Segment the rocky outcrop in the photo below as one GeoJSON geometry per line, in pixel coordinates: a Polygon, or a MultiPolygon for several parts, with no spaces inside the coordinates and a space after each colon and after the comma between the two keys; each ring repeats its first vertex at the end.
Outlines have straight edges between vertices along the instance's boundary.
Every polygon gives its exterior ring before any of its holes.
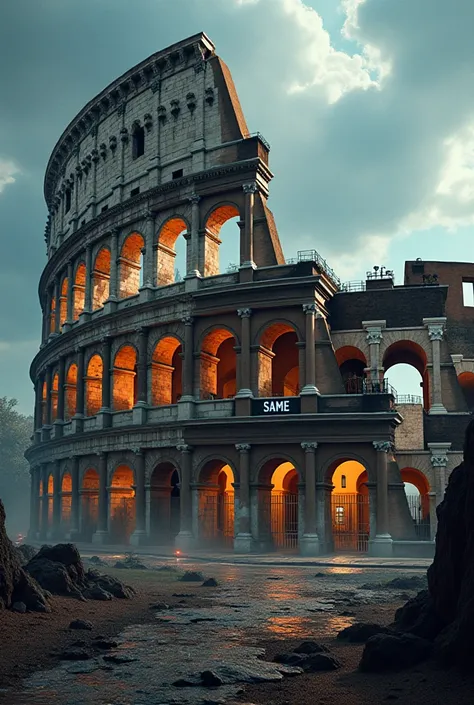
{"type": "Polygon", "coordinates": [[[0,610],[13,608],[16,604],[15,611],[22,612],[23,608],[19,609],[18,605],[23,604],[26,610],[32,611],[49,612],[50,608],[45,594],[36,581],[22,567],[18,553],[6,533],[5,526],[5,513],[3,504],[0,499],[0,610]]]}
{"type": "Polygon", "coordinates": [[[420,593],[396,613],[394,627],[400,631],[408,632],[434,641],[435,654],[439,662],[445,666],[456,665],[470,669],[474,620],[474,420],[466,428],[463,462],[451,473],[444,499],[437,509],[438,527],[434,560],[428,571],[428,589],[420,593]]]}

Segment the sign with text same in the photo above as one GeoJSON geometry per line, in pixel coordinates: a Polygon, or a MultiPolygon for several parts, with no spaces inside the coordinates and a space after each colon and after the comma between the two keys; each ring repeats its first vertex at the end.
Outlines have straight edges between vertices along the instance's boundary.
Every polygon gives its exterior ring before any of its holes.
{"type": "Polygon", "coordinates": [[[299,397],[285,397],[281,398],[258,398],[252,400],[252,415],[265,416],[279,415],[298,414],[300,413],[301,406],[299,397]]]}

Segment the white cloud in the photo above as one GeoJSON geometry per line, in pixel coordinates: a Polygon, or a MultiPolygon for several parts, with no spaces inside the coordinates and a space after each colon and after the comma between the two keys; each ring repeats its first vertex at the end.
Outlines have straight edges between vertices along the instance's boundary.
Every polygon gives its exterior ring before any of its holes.
{"type": "Polygon", "coordinates": [[[19,168],[11,161],[5,160],[0,157],[0,192],[1,194],[5,187],[6,186],[15,182],[14,176],[20,172],[19,168]]]}

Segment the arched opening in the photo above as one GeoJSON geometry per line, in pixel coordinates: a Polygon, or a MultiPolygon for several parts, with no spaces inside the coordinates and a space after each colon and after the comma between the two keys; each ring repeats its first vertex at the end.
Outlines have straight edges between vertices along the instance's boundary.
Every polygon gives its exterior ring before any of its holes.
{"type": "Polygon", "coordinates": [[[430,486],[426,476],[416,468],[406,467],[401,470],[401,478],[404,485],[405,493],[411,517],[414,527],[417,540],[430,540],[430,502],[429,498],[430,486]]]}
{"type": "Polygon", "coordinates": [[[220,206],[213,210],[207,218],[205,225],[205,236],[203,240],[204,248],[203,257],[204,269],[202,273],[204,277],[216,275],[240,264],[240,229],[238,225],[240,218],[239,208],[232,204],[220,206]],[[223,242],[220,236],[225,236],[223,242]]]}
{"type": "Polygon", "coordinates": [[[198,495],[198,508],[199,538],[204,543],[210,545],[232,546],[234,537],[234,475],[232,467],[221,460],[217,459],[207,462],[200,472],[198,495]]]}
{"type": "Polygon", "coordinates": [[[102,403],[102,384],[103,364],[100,355],[96,354],[90,358],[87,368],[85,382],[85,398],[86,416],[93,416],[97,414],[101,407],[102,403]]]}
{"type": "Polygon", "coordinates": [[[271,534],[273,546],[278,549],[296,549],[298,545],[299,527],[298,474],[292,462],[278,460],[279,463],[271,475],[271,534]]]}
{"type": "Polygon", "coordinates": [[[336,358],[344,385],[347,394],[359,394],[363,393],[363,386],[365,375],[365,370],[367,367],[367,361],[365,355],[357,348],[353,346],[343,346],[335,352],[336,358]]]}
{"type": "Polygon", "coordinates": [[[65,534],[69,531],[71,518],[72,504],[72,479],[71,474],[68,472],[63,475],[61,486],[61,525],[62,533],[65,534]]]}
{"type": "Polygon", "coordinates": [[[170,335],[158,341],[152,356],[151,369],[151,388],[152,406],[158,406],[176,404],[180,399],[182,392],[182,347],[180,341],[170,335]]]}
{"type": "Polygon", "coordinates": [[[118,544],[128,544],[131,536],[135,528],[135,492],[133,471],[126,465],[120,465],[115,470],[111,478],[110,491],[110,513],[109,530],[111,543],[118,544]]]}
{"type": "Polygon", "coordinates": [[[299,351],[297,346],[298,340],[297,334],[292,326],[283,322],[273,324],[266,329],[261,337],[258,355],[258,384],[259,396],[265,397],[278,396],[298,396],[300,390],[299,379],[299,351]]]}
{"type": "Polygon", "coordinates": [[[47,385],[46,380],[43,384],[42,391],[42,425],[46,425],[47,419],[47,385]]]}
{"type": "Polygon", "coordinates": [[[149,533],[152,543],[156,545],[172,544],[180,529],[180,483],[177,469],[172,463],[164,462],[156,466],[150,478],[150,528],[149,533]]]}
{"type": "Polygon", "coordinates": [[[51,473],[48,478],[47,491],[46,499],[48,507],[47,516],[48,528],[52,528],[53,518],[53,511],[54,483],[54,479],[51,473]]]}
{"type": "Polygon", "coordinates": [[[142,252],[144,249],[144,240],[141,234],[135,232],[129,235],[124,242],[121,251],[119,259],[119,296],[121,299],[137,295],[142,282],[142,269],[143,259],[142,252]]]}
{"type": "Polygon", "coordinates": [[[369,494],[367,485],[368,477],[365,467],[356,460],[338,460],[332,467],[331,480],[333,487],[331,495],[331,515],[333,546],[335,551],[348,552],[367,552],[370,533],[369,494]]]}
{"type": "Polygon", "coordinates": [[[85,471],[83,477],[81,491],[81,533],[82,539],[86,542],[91,542],[92,538],[98,527],[98,510],[99,488],[99,476],[97,470],[90,468],[85,471]]]}
{"type": "Polygon", "coordinates": [[[60,296],[60,304],[59,308],[60,314],[60,326],[61,328],[67,319],[67,305],[68,289],[69,283],[67,277],[65,277],[62,282],[60,296]]]}
{"type": "Polygon", "coordinates": [[[67,371],[65,386],[65,420],[68,421],[76,414],[77,398],[77,364],[71,363],[67,371]]]}
{"type": "Polygon", "coordinates": [[[74,321],[78,320],[81,313],[83,312],[85,304],[85,294],[86,272],[85,264],[82,262],[77,266],[73,289],[73,319],[74,321]]]}
{"type": "Polygon", "coordinates": [[[408,398],[415,402],[417,397],[422,396],[424,410],[428,411],[430,407],[430,393],[429,374],[427,368],[427,355],[421,346],[409,340],[402,340],[394,343],[388,347],[383,358],[383,365],[385,372],[385,377],[388,381],[397,391],[397,398],[401,399],[408,398]]]}
{"type": "Polygon", "coordinates": [[[179,269],[179,277],[182,278],[186,275],[187,268],[186,263],[186,242],[187,224],[182,218],[172,218],[165,223],[159,231],[157,245],[157,286],[165,286],[174,283],[177,279],[176,273],[179,269]]]}
{"type": "Polygon", "coordinates": [[[463,392],[466,403],[470,412],[474,411],[474,373],[470,372],[462,372],[458,377],[458,381],[461,388],[463,392]]]}
{"type": "Polygon", "coordinates": [[[214,399],[233,398],[236,393],[236,364],[235,339],[229,330],[221,328],[214,330],[207,334],[202,343],[200,355],[200,385],[201,399],[214,399]]]}
{"type": "Polygon", "coordinates": [[[118,411],[128,410],[132,409],[136,402],[136,351],[131,345],[124,345],[117,353],[115,357],[113,371],[113,410],[118,411]]]}
{"type": "Polygon", "coordinates": [[[108,248],[102,248],[98,253],[96,257],[92,274],[92,288],[93,310],[101,308],[109,297],[110,275],[110,252],[108,248]]]}
{"type": "Polygon", "coordinates": [[[56,313],[56,300],[53,296],[51,299],[50,308],[49,319],[50,317],[50,331],[49,329],[50,334],[51,334],[55,333],[56,313]]]}
{"type": "Polygon", "coordinates": [[[136,159],[144,154],[145,150],[145,132],[144,128],[138,124],[134,124],[132,132],[132,159],[136,159]]]}
{"type": "Polygon", "coordinates": [[[59,387],[59,377],[58,373],[54,373],[52,380],[51,399],[51,419],[53,423],[57,418],[58,401],[59,387]]]}

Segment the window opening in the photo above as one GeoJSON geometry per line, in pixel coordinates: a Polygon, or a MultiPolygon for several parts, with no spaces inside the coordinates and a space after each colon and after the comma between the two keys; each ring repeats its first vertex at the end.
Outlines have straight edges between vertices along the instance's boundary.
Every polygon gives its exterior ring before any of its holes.
{"type": "Polygon", "coordinates": [[[180,178],[183,176],[183,169],[180,169],[173,172],[172,173],[172,180],[180,178]]]}
{"type": "Polygon", "coordinates": [[[69,189],[67,189],[65,193],[65,212],[68,213],[71,207],[71,190],[69,189]]]}
{"type": "Polygon", "coordinates": [[[137,188],[132,189],[130,193],[130,196],[133,197],[139,194],[140,192],[140,187],[135,187],[137,188]]]}
{"type": "Polygon", "coordinates": [[[474,286],[473,282],[468,282],[462,281],[463,299],[463,303],[464,307],[474,307],[474,286]]]}
{"type": "Polygon", "coordinates": [[[341,477],[341,488],[346,488],[346,477],[347,476],[343,475],[341,477]]]}
{"type": "Polygon", "coordinates": [[[132,152],[132,158],[135,159],[143,155],[145,150],[145,132],[143,127],[137,127],[133,133],[132,152]]]}

